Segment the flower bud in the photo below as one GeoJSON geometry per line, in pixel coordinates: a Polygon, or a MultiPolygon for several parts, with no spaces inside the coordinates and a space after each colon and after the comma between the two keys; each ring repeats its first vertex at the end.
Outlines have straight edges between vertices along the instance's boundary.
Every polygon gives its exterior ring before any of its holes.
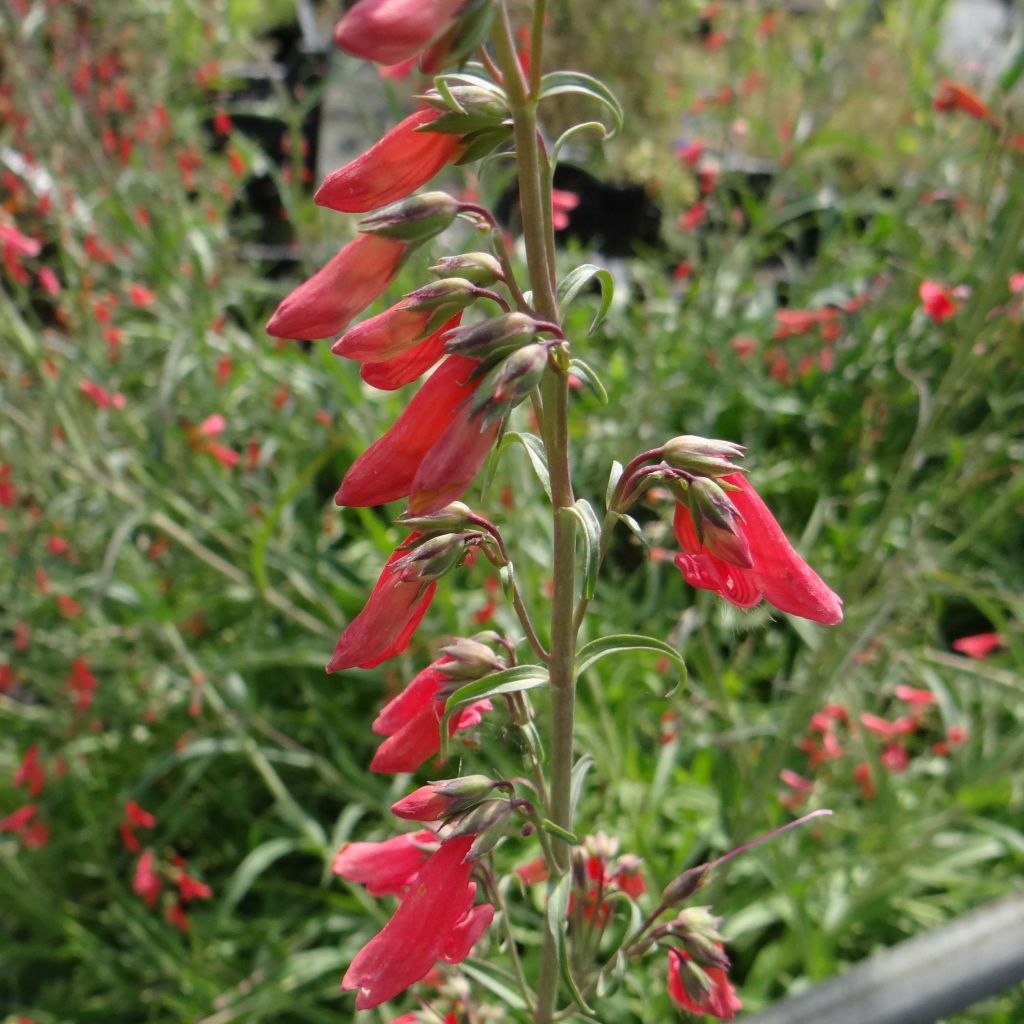
{"type": "Polygon", "coordinates": [[[480,802],[493,788],[494,782],[484,775],[472,775],[456,779],[433,782],[419,788],[393,805],[391,809],[396,816],[407,820],[436,821],[467,810],[480,802]]]}
{"type": "Polygon", "coordinates": [[[423,100],[440,115],[421,130],[428,132],[442,132],[462,135],[500,125],[511,117],[504,95],[496,88],[487,88],[477,85],[456,85],[450,86],[445,95],[434,89],[423,96],[423,100]]]}
{"type": "Polygon", "coordinates": [[[456,314],[462,311],[478,297],[478,288],[471,282],[462,278],[452,277],[426,285],[408,294],[402,302],[403,309],[411,311],[431,311],[431,315],[422,330],[424,336],[432,334],[456,314]]]}
{"type": "Polygon", "coordinates": [[[543,345],[531,344],[518,349],[502,361],[487,374],[474,394],[472,409],[474,415],[489,407],[496,413],[504,410],[494,410],[494,406],[514,405],[521,401],[540,383],[547,365],[547,350],[543,345]]]}
{"type": "Polygon", "coordinates": [[[360,222],[360,230],[366,233],[397,239],[409,243],[417,243],[427,240],[447,228],[452,222],[459,211],[459,204],[454,198],[443,192],[435,191],[413,196],[385,207],[360,222]]]}
{"type": "Polygon", "coordinates": [[[478,251],[440,258],[429,270],[438,278],[458,277],[466,279],[478,286],[485,287],[504,279],[500,263],[492,254],[478,251]]]}
{"type": "Polygon", "coordinates": [[[481,834],[495,825],[504,823],[512,809],[509,801],[502,799],[491,799],[482,802],[462,813],[447,820],[436,833],[443,842],[462,835],[481,834]]]}
{"type": "Polygon", "coordinates": [[[450,660],[438,669],[451,680],[469,681],[506,668],[506,663],[494,654],[490,648],[478,641],[466,638],[458,638],[441,648],[441,653],[450,660]]]}
{"type": "Polygon", "coordinates": [[[742,458],[744,450],[742,446],[726,441],[708,439],[692,435],[681,435],[668,440],[660,450],[661,457],[670,465],[698,476],[718,477],[741,471],[727,460],[734,458],[742,458]]]}
{"type": "Polygon", "coordinates": [[[462,533],[446,533],[420,540],[414,548],[394,563],[394,569],[398,578],[404,581],[420,580],[425,583],[437,580],[462,562],[466,553],[467,535],[462,533]]]}
{"type": "Polygon", "coordinates": [[[445,350],[450,353],[464,355],[479,359],[512,351],[529,342],[538,332],[538,323],[527,314],[516,312],[500,315],[466,327],[459,328],[449,333],[445,341],[445,350]]]}
{"type": "Polygon", "coordinates": [[[749,544],[740,527],[741,516],[724,490],[716,483],[707,477],[698,477],[688,483],[687,498],[698,539],[712,554],[730,564],[749,569],[753,564],[749,544]]]}
{"type": "Polygon", "coordinates": [[[708,906],[686,908],[672,922],[673,933],[678,934],[696,935],[716,943],[721,943],[725,941],[723,936],[718,931],[722,919],[710,913],[708,906]]]}
{"type": "Polygon", "coordinates": [[[455,501],[436,512],[428,515],[418,516],[403,514],[399,519],[400,523],[411,530],[426,534],[435,535],[439,533],[451,533],[463,530],[472,525],[472,510],[462,502],[455,501]]]}
{"type": "Polygon", "coordinates": [[[709,873],[709,865],[705,863],[686,870],[670,882],[663,891],[660,906],[666,909],[686,901],[702,888],[706,881],[709,873]]]}

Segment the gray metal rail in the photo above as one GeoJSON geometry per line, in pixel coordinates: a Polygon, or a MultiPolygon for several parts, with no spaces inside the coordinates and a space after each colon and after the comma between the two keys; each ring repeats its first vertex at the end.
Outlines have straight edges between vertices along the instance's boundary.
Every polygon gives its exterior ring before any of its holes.
{"type": "Polygon", "coordinates": [[[1015,896],[979,908],[921,936],[908,940],[863,962],[834,979],[744,1020],[745,1024],[931,1024],[1024,980],[1024,892],[1015,896]]]}

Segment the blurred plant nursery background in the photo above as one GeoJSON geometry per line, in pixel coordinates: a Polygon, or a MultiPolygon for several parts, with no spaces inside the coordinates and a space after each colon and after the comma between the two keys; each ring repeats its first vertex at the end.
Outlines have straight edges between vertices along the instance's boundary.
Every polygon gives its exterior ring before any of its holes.
{"type": "MultiPolygon", "coordinates": [[[[579,814],[641,857],[647,890],[811,809],[835,813],[729,863],[700,897],[722,915],[744,1012],[755,1012],[1024,886],[1024,370],[1024,11],[1019,3],[865,0],[805,2],[576,0],[551,4],[551,64],[601,75],[627,112],[623,130],[601,149],[576,136],[555,178],[561,262],[607,265],[616,285],[606,319],[587,337],[602,296],[585,293],[567,310],[566,331],[606,388],[575,390],[571,418],[579,493],[600,502],[612,463],[686,433],[743,443],[760,491],[797,547],[845,601],[845,623],[828,631],[765,606],[743,612],[686,584],[672,563],[671,501],[653,490],[615,541],[584,638],[635,631],[669,639],[689,667],[684,686],[655,655],[601,662],[580,686],[578,738],[597,758],[579,814]]],[[[385,905],[329,871],[341,844],[391,835],[387,812],[410,779],[369,773],[374,713],[434,656],[438,637],[517,626],[485,563],[445,581],[409,650],[377,669],[325,675],[322,667],[400,538],[398,508],[338,509],[332,499],[346,468],[394,419],[409,395],[374,391],[326,343],[276,342],[263,329],[279,300],[350,238],[355,223],[313,205],[315,185],[412,110],[423,79],[385,75],[329,45],[340,5],[282,0],[1,0],[0,34],[0,1021],[63,1024],[154,1022],[317,1024],[352,1019],[352,998],[337,987],[346,964],[388,916],[385,905]]],[[[502,526],[515,534],[524,589],[543,596],[550,527],[525,450],[506,446],[481,478],[502,526]]],[[[660,965],[634,970],[601,1005],[606,1024],[676,1019],[660,965]]],[[[475,175],[448,168],[441,187],[471,194],[518,229],[511,165],[492,159],[475,175]]],[[[958,1024],[1019,1024],[1024,1018],[1020,986],[945,1018],[958,1024]]],[[[482,942],[463,969],[483,998],[508,988],[482,942]]],[[[452,775],[467,744],[486,749],[502,726],[486,719],[454,740],[452,775]]],[[[544,110],[551,138],[588,113],[564,96],[544,110]]],[[[414,255],[375,313],[423,279],[426,251],[414,255]]],[[[532,856],[512,837],[497,852],[508,870],[532,856]]],[[[474,248],[470,227],[454,227],[450,245],[474,248]]]]}

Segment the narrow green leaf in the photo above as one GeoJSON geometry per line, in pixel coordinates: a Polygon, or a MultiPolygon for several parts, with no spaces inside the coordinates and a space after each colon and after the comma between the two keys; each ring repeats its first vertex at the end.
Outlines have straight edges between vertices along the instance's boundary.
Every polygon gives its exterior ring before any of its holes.
{"type": "Polygon", "coordinates": [[[542,828],[547,832],[560,838],[571,845],[577,845],[579,840],[575,834],[563,828],[556,823],[547,818],[543,818],[540,823],[542,828]]]}
{"type": "Polygon", "coordinates": [[[551,500],[551,485],[546,453],[541,439],[532,434],[513,431],[507,431],[497,449],[498,456],[513,443],[520,443],[526,452],[532,468],[547,496],[551,500]]]}
{"type": "Polygon", "coordinates": [[[607,391],[595,371],[586,363],[582,359],[572,358],[569,365],[570,372],[574,373],[587,385],[597,398],[601,405],[607,405],[609,401],[607,391]]]}
{"type": "Polygon", "coordinates": [[[588,121],[572,126],[560,135],[554,144],[549,158],[551,167],[554,168],[557,164],[561,149],[576,135],[586,131],[596,130],[600,132],[602,141],[606,140],[609,136],[606,126],[602,122],[588,121]]]}
{"type": "Polygon", "coordinates": [[[574,672],[577,677],[603,658],[612,655],[641,650],[654,652],[669,658],[679,666],[682,684],[686,681],[688,675],[685,662],[676,649],[664,641],[642,635],[630,634],[615,634],[596,639],[584,645],[577,653],[574,672]]]}
{"type": "Polygon", "coordinates": [[[570,804],[573,819],[582,794],[583,788],[586,777],[594,763],[594,758],[589,754],[583,754],[574,765],[571,775],[570,804]]]}
{"type": "Polygon", "coordinates": [[[608,484],[606,490],[605,503],[606,507],[610,506],[615,491],[621,478],[624,468],[622,464],[617,461],[613,461],[610,472],[608,484]]]}
{"type": "Polygon", "coordinates": [[[618,100],[608,87],[597,79],[581,72],[569,71],[558,71],[543,75],[538,98],[543,99],[553,96],[572,93],[589,97],[595,100],[610,113],[613,121],[613,129],[606,134],[609,139],[621,129],[623,122],[623,110],[618,100]]]}
{"type": "Polygon", "coordinates": [[[1017,53],[1002,75],[999,82],[1000,88],[1003,92],[1010,92],[1017,84],[1024,72],[1024,44],[1023,42],[1017,53]]]}
{"type": "Polygon", "coordinates": [[[251,851],[238,866],[229,882],[218,908],[218,913],[221,918],[226,917],[246,895],[256,881],[271,865],[282,857],[299,849],[299,845],[294,839],[278,838],[265,842],[251,851]]]}
{"type": "Polygon", "coordinates": [[[587,1003],[573,977],[567,951],[566,945],[563,941],[560,950],[560,966],[563,979],[574,1002],[580,1010],[592,1020],[598,1020],[596,1013],[587,1003]]]}
{"type": "Polygon", "coordinates": [[[552,934],[556,938],[558,946],[561,947],[564,928],[566,923],[572,879],[571,873],[567,873],[556,881],[549,882],[546,906],[546,918],[548,927],[552,934]]]}
{"type": "Polygon", "coordinates": [[[561,509],[562,513],[573,515],[581,524],[584,550],[584,570],[582,584],[582,597],[587,600],[592,598],[595,590],[599,567],[601,525],[593,509],[585,499],[578,499],[571,508],[561,509]]]}
{"type": "Polygon", "coordinates": [[[588,330],[588,335],[593,335],[605,318],[614,298],[614,280],[608,270],[592,264],[582,264],[569,273],[558,285],[557,292],[560,305],[566,305],[572,302],[585,286],[596,277],[601,289],[601,303],[598,311],[588,330]]]}
{"type": "Polygon", "coordinates": [[[507,1006],[516,1011],[522,1012],[526,1010],[526,1005],[518,992],[495,977],[490,972],[496,969],[491,964],[487,964],[487,970],[484,969],[483,961],[475,960],[463,962],[460,966],[460,970],[496,996],[507,1006]]]}
{"type": "Polygon", "coordinates": [[[455,691],[448,697],[440,725],[442,752],[447,755],[449,735],[448,724],[451,717],[462,705],[490,697],[532,689],[547,684],[549,680],[548,670],[541,665],[523,665],[490,674],[466,684],[455,691]]]}
{"type": "Polygon", "coordinates": [[[624,523],[645,547],[647,546],[647,540],[640,525],[634,517],[624,513],[614,513],[619,520],[624,523]]]}

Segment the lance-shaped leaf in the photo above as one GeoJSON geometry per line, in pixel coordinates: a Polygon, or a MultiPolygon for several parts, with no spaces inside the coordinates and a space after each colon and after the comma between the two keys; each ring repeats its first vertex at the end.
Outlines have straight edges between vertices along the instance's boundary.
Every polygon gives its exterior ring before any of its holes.
{"type": "Polygon", "coordinates": [[[596,639],[582,646],[577,653],[575,663],[575,673],[577,677],[602,659],[608,656],[642,650],[656,653],[672,660],[680,669],[682,684],[686,681],[688,675],[685,661],[676,649],[664,641],[638,634],[615,634],[596,639]]]}

